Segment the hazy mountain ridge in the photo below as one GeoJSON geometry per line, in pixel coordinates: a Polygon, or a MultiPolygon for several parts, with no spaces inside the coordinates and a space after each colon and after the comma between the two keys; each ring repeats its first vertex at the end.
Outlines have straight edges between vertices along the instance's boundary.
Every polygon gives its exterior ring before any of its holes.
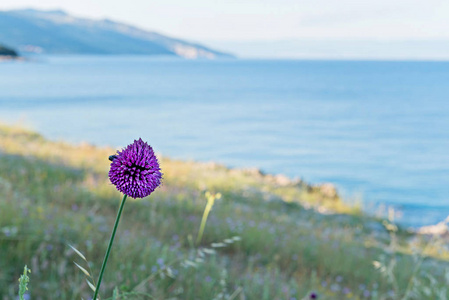
{"type": "Polygon", "coordinates": [[[201,45],[172,38],[150,31],[106,19],[102,20],[96,20],[74,17],[63,11],[42,11],[30,9],[23,10],[0,11],[0,27],[9,29],[0,32],[0,41],[26,52],[42,52],[52,54],[136,54],[159,55],[174,55],[189,58],[203,58],[232,57],[232,55],[211,49],[201,45]]]}

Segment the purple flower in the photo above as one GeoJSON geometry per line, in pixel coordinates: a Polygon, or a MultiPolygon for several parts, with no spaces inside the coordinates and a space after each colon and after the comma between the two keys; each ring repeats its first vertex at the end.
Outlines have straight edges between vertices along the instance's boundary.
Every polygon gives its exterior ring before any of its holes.
{"type": "Polygon", "coordinates": [[[309,298],[312,299],[317,299],[318,297],[317,293],[313,292],[311,294],[310,292],[309,298]]]}
{"type": "Polygon", "coordinates": [[[134,142],[121,151],[117,151],[117,154],[110,157],[112,161],[109,176],[111,183],[115,185],[120,192],[133,198],[142,198],[151,194],[161,183],[162,179],[162,175],[158,161],[151,146],[146,143],[141,139],[133,141],[134,142]]]}

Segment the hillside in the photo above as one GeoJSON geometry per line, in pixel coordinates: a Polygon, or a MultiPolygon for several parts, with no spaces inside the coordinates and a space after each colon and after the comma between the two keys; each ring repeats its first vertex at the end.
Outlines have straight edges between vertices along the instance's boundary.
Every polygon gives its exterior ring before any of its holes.
{"type": "Polygon", "coordinates": [[[18,55],[16,51],[7,47],[0,45],[0,56],[4,56],[17,57],[18,55]]]}
{"type": "MultiPolygon", "coordinates": [[[[212,163],[176,161],[159,155],[164,176],[163,185],[147,198],[136,201],[131,199],[125,207],[102,287],[103,299],[110,297],[115,289],[115,299],[259,299],[263,300],[300,299],[331,299],[408,299],[433,300],[448,296],[446,271],[448,264],[447,238],[425,236],[405,231],[388,221],[362,215],[359,209],[347,205],[336,195],[329,193],[329,187],[313,185],[251,170],[231,169],[212,163]],[[221,199],[216,199],[208,220],[202,241],[198,246],[195,241],[206,200],[206,191],[223,194],[221,199]]],[[[16,299],[17,279],[25,264],[31,268],[30,299],[87,299],[92,296],[83,273],[74,266],[73,260],[85,267],[96,278],[101,263],[121,196],[109,182],[107,175],[109,166],[108,158],[116,149],[95,147],[87,144],[75,145],[47,140],[39,134],[19,128],[0,125],[0,270],[0,296],[4,299],[16,299]],[[92,264],[88,265],[66,244],[72,244],[83,253],[92,264]]]]}
{"type": "Polygon", "coordinates": [[[232,55],[211,49],[201,45],[169,37],[153,32],[140,29],[136,27],[108,20],[95,20],[79,18],[70,15],[63,11],[42,11],[30,9],[20,10],[0,11],[0,28],[11,28],[15,30],[0,30],[0,41],[5,43],[24,52],[34,52],[52,54],[133,54],[156,55],[174,55],[187,58],[202,58],[231,57],[232,55]]]}

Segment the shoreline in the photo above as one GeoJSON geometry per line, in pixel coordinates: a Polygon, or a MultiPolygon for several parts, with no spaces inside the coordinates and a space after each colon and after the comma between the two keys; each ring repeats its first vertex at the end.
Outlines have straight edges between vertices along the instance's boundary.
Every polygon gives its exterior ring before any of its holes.
{"type": "Polygon", "coordinates": [[[16,61],[26,61],[27,59],[21,56],[12,56],[4,55],[0,55],[0,64],[1,62],[16,61]]]}
{"type": "MultiPolygon", "coordinates": [[[[128,201],[117,242],[123,255],[111,255],[112,268],[118,269],[123,263],[122,257],[129,253],[135,265],[146,265],[132,282],[133,287],[149,275],[151,268],[160,257],[169,262],[178,257],[187,257],[191,261],[192,239],[198,232],[208,195],[219,193],[207,222],[201,247],[217,248],[216,260],[209,260],[203,274],[194,282],[189,282],[185,285],[198,287],[207,275],[215,274],[218,280],[224,265],[230,273],[229,280],[244,287],[249,299],[260,299],[260,287],[252,288],[252,282],[262,273],[272,285],[273,293],[270,299],[284,299],[282,287],[288,284],[304,293],[312,288],[322,295],[322,299],[347,299],[347,293],[337,291],[331,287],[337,283],[361,295],[360,286],[376,285],[375,291],[387,295],[391,288],[376,265],[397,261],[398,291],[407,289],[410,276],[417,276],[416,267],[442,278],[449,256],[446,245],[435,241],[434,236],[444,243],[448,235],[444,233],[418,233],[396,225],[388,220],[372,217],[345,204],[329,186],[316,186],[281,175],[265,174],[259,170],[231,168],[215,163],[174,160],[159,154],[158,158],[163,174],[163,183],[150,197],[128,201]],[[426,260],[422,265],[416,262],[416,252],[426,260]],[[305,282],[311,273],[320,280],[305,282]],[[167,256],[167,249],[175,249],[174,256],[167,256]],[[232,237],[237,237],[239,243],[229,242],[232,237]],[[149,245],[153,247],[151,252],[147,252],[149,245]]],[[[52,141],[35,132],[13,127],[0,125],[0,210],[3,214],[2,232],[5,245],[12,243],[4,255],[7,259],[4,264],[13,273],[15,261],[27,262],[27,258],[42,254],[39,249],[51,252],[50,258],[59,262],[55,266],[74,259],[62,251],[68,243],[74,245],[93,261],[99,261],[103,256],[85,241],[102,240],[110,234],[104,225],[113,223],[121,194],[110,182],[108,172],[111,163],[107,158],[118,149],[94,146],[87,143],[73,144],[62,141],[52,141]]],[[[31,266],[39,276],[33,278],[38,288],[44,282],[55,282],[54,269],[46,270],[35,263],[31,266]]],[[[51,292],[32,289],[34,295],[47,295],[51,292]]],[[[191,299],[210,299],[210,293],[202,297],[195,296],[191,299]]],[[[193,277],[180,278],[179,285],[193,277]]],[[[75,276],[80,273],[68,271],[75,276]]],[[[75,277],[67,280],[74,283],[75,277]]]]}
{"type": "MultiPolygon", "coordinates": [[[[311,194],[315,195],[314,199],[307,201],[300,201],[291,197],[282,200],[285,202],[296,202],[306,209],[312,209],[323,215],[342,214],[361,215],[369,219],[374,219],[381,220],[387,217],[390,206],[385,205],[377,205],[378,208],[383,206],[384,210],[378,210],[373,213],[368,212],[363,202],[351,202],[341,196],[336,185],[330,182],[313,183],[306,181],[299,177],[290,177],[281,173],[268,173],[259,168],[253,167],[230,167],[224,164],[212,161],[186,160],[168,157],[162,154],[159,154],[163,159],[184,164],[193,164],[208,169],[218,169],[223,170],[231,176],[245,176],[253,178],[261,184],[266,184],[280,190],[298,189],[306,191],[311,194]]],[[[13,125],[0,122],[0,130],[4,129],[15,130],[24,133],[38,136],[43,140],[49,143],[66,145],[64,147],[79,147],[83,149],[101,150],[106,149],[111,149],[108,151],[115,151],[114,148],[108,145],[94,145],[87,142],[72,143],[61,140],[55,140],[49,139],[34,131],[20,125],[13,125]]],[[[396,224],[404,229],[422,234],[445,234],[444,220],[433,224],[420,226],[414,226],[406,225],[396,221],[396,224]]]]}
{"type": "MultiPolygon", "coordinates": [[[[145,131],[151,132],[151,140],[157,141],[162,153],[175,157],[205,161],[212,159],[230,166],[254,166],[271,173],[284,173],[291,177],[300,176],[311,183],[334,182],[344,200],[361,199],[369,212],[375,213],[378,203],[393,206],[405,215],[399,221],[415,226],[430,225],[443,220],[449,213],[446,197],[449,191],[443,175],[446,159],[444,148],[448,135],[444,118],[431,118],[432,114],[441,112],[443,117],[447,109],[437,103],[447,92],[440,77],[406,89],[389,78],[378,78],[385,86],[373,100],[362,105],[361,97],[369,96],[366,91],[377,88],[375,83],[363,79],[379,68],[395,69],[394,64],[318,63],[276,63],[240,61],[230,65],[221,63],[168,61],[156,59],[120,57],[61,57],[29,55],[30,62],[6,62],[3,67],[9,71],[2,79],[6,84],[2,99],[5,119],[16,120],[24,117],[49,138],[68,138],[75,142],[83,140],[99,145],[126,143],[126,131],[117,136],[111,117],[119,121],[119,111],[129,109],[133,117],[122,123],[132,132],[145,135],[145,131]],[[385,123],[380,121],[385,116],[382,103],[392,95],[388,89],[398,89],[398,94],[410,100],[410,114],[396,114],[398,125],[389,137],[386,133],[385,123]],[[350,97],[341,97],[339,88],[331,84],[329,92],[321,83],[310,91],[314,101],[302,97],[314,83],[308,79],[307,73],[317,77],[317,84],[332,75],[350,97]],[[432,82],[438,92],[428,105],[429,113],[420,117],[420,92],[432,82]],[[234,73],[243,71],[242,76],[250,76],[253,68],[261,71],[256,78],[249,80],[244,94],[238,93],[241,83],[232,80],[234,73]],[[305,78],[304,85],[289,78],[282,84],[282,69],[305,78]],[[147,74],[153,83],[149,85],[140,80],[142,65],[154,71],[147,74]],[[407,127],[408,122],[435,124],[438,129],[433,135],[431,127],[407,127]],[[215,83],[223,75],[230,89],[223,90],[215,83]],[[255,103],[263,84],[269,93],[255,103]],[[91,77],[90,67],[93,63],[101,76],[91,77]],[[155,131],[151,121],[169,129],[155,131]],[[204,68],[205,75],[191,73],[198,67],[204,68]],[[337,76],[346,69],[349,77],[343,80],[337,76]],[[129,79],[132,84],[132,90],[120,84],[129,79]],[[73,70],[79,80],[72,81],[68,70],[73,70]],[[228,111],[221,120],[218,107],[228,111]],[[75,119],[84,119],[90,122],[79,122],[74,130],[75,119]],[[370,110],[369,122],[362,116],[370,110]],[[351,113],[344,111],[354,105],[355,110],[351,113]],[[197,116],[195,122],[188,121],[191,115],[197,116]],[[362,81],[358,94],[357,77],[362,81]],[[170,69],[170,73],[161,72],[166,66],[170,69]],[[267,110],[274,110],[276,114],[267,115],[267,110]],[[417,129],[416,138],[408,139],[417,129]],[[132,113],[127,98],[133,103],[132,113]],[[260,130],[252,134],[256,124],[260,130]],[[222,134],[210,134],[212,129],[222,134]],[[338,120],[335,128],[331,120],[338,120]],[[100,90],[94,86],[109,87],[100,90]],[[291,113],[293,109],[298,111],[298,115],[291,113]],[[217,100],[208,102],[210,96],[217,100]],[[323,67],[326,73],[318,72],[323,67]],[[159,81],[164,84],[152,84],[159,81]],[[376,145],[377,138],[381,146],[376,145]]],[[[427,64],[409,64],[400,66],[401,78],[408,81],[415,77],[407,75],[424,68],[423,76],[430,80],[438,69],[445,74],[446,67],[427,64]]],[[[403,101],[395,101],[391,103],[398,113],[403,101]]]]}

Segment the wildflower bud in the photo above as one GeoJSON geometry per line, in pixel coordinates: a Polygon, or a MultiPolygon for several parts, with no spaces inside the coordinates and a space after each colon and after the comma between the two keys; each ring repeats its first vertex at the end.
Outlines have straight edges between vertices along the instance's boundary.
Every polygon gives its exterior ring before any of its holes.
{"type": "Polygon", "coordinates": [[[112,162],[109,172],[109,177],[112,184],[114,184],[119,191],[133,198],[142,198],[151,194],[162,182],[162,175],[158,160],[157,159],[151,146],[146,143],[141,139],[135,141],[124,149],[109,157],[112,162]]]}

